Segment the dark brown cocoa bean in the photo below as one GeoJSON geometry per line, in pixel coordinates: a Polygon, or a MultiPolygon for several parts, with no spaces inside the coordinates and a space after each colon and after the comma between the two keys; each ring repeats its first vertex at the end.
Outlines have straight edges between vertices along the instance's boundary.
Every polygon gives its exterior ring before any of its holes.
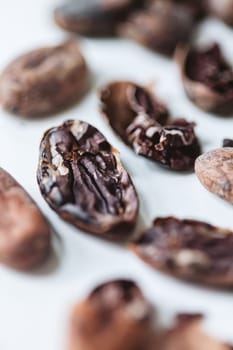
{"type": "Polygon", "coordinates": [[[200,153],[200,145],[194,130],[195,124],[187,122],[185,119],[168,120],[169,113],[165,106],[158,102],[151,92],[131,82],[113,82],[106,86],[101,92],[102,112],[107,118],[111,126],[124,141],[133,148],[135,152],[157,162],[174,170],[183,170],[192,169],[196,158],[200,153]]]}
{"type": "Polygon", "coordinates": [[[77,227],[89,232],[114,239],[123,239],[128,237],[136,223],[138,212],[138,198],[133,184],[127,172],[121,165],[118,152],[109,144],[104,136],[94,127],[84,122],[76,120],[77,121],[67,121],[63,125],[51,129],[46,132],[42,140],[40,148],[40,156],[37,176],[41,192],[48,204],[65,220],[71,223],[77,227]]]}
{"type": "Polygon", "coordinates": [[[233,231],[213,226],[204,222],[192,220],[180,220],[173,217],[159,218],[155,220],[152,227],[144,232],[136,242],[132,243],[131,247],[137,255],[150,265],[156,269],[174,276],[187,280],[209,285],[221,287],[233,287],[233,257],[232,253],[233,247],[233,231]]]}
{"type": "Polygon", "coordinates": [[[223,114],[231,114],[233,111],[233,70],[223,56],[219,45],[215,44],[207,48],[201,49],[202,48],[180,49],[177,52],[177,60],[180,66],[182,78],[185,90],[188,96],[196,105],[205,110],[211,112],[223,114]]]}
{"type": "Polygon", "coordinates": [[[0,261],[9,266],[18,269],[31,269],[43,263],[48,256],[51,244],[51,228],[35,203],[22,187],[11,177],[12,176],[0,167],[0,206],[1,210],[0,229],[0,261]]]}
{"type": "Polygon", "coordinates": [[[229,147],[224,147],[226,148],[222,148],[208,152],[198,157],[195,163],[195,170],[196,174],[200,181],[206,189],[232,204],[233,204],[233,148],[229,147]]]}
{"type": "Polygon", "coordinates": [[[73,0],[55,9],[54,16],[56,23],[65,30],[88,36],[106,36],[115,34],[116,28],[119,22],[123,20],[130,10],[139,3],[139,1],[131,0],[73,0]]]}
{"type": "Polygon", "coordinates": [[[194,17],[192,12],[189,7],[169,1],[160,0],[156,0],[151,2],[150,6],[143,10],[140,10],[130,15],[125,23],[122,24],[119,28],[120,35],[132,39],[149,48],[160,52],[167,55],[171,55],[176,47],[178,43],[186,43],[190,37],[194,24],[194,17]]]}
{"type": "Polygon", "coordinates": [[[152,332],[153,318],[153,308],[144,297],[138,287],[132,281],[124,280],[114,280],[106,283],[98,287],[82,302],[74,308],[71,323],[70,342],[69,350],[94,350],[98,349],[105,350],[120,350],[124,349],[131,350],[152,350],[153,330],[152,332]]]}
{"type": "Polygon", "coordinates": [[[61,109],[76,101],[84,93],[87,88],[88,82],[88,69],[84,59],[81,53],[80,48],[76,40],[70,40],[58,46],[38,49],[21,56],[8,65],[0,77],[0,102],[4,109],[23,116],[37,116],[52,113],[61,109]]]}

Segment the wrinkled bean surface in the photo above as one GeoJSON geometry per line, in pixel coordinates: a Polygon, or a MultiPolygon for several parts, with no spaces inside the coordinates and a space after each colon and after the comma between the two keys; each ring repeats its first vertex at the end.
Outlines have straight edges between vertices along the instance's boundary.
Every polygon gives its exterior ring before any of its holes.
{"type": "Polygon", "coordinates": [[[194,130],[194,124],[190,123],[183,119],[177,119],[175,120],[169,119],[169,113],[165,106],[158,102],[152,94],[147,90],[130,82],[113,82],[105,87],[101,93],[102,110],[112,127],[126,143],[132,147],[136,153],[144,156],[158,162],[163,165],[175,170],[186,170],[192,168],[195,160],[200,153],[200,145],[194,130]]]}
{"type": "Polygon", "coordinates": [[[152,266],[157,269],[182,278],[208,284],[224,287],[232,287],[233,283],[233,257],[232,253],[233,247],[233,232],[225,229],[216,227],[203,222],[191,220],[181,220],[171,217],[166,218],[159,218],[155,220],[152,227],[144,232],[137,242],[132,245],[133,250],[144,260],[152,266]]]}
{"type": "Polygon", "coordinates": [[[115,230],[118,235],[128,235],[135,224],[138,210],[138,199],[135,189],[129,176],[122,166],[119,160],[117,151],[113,149],[102,134],[96,129],[87,123],[79,121],[69,121],[58,127],[50,129],[44,136],[41,144],[39,165],[38,172],[38,180],[41,191],[45,199],[54,210],[65,219],[77,226],[90,232],[102,234],[109,233],[115,230]]]}

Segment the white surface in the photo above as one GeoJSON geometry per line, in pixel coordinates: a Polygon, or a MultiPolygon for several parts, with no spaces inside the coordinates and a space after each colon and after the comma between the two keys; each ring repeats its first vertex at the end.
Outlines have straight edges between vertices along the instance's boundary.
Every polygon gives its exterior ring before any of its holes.
{"type": "MultiPolygon", "coordinates": [[[[101,118],[95,89],[111,79],[132,79],[140,83],[155,82],[157,92],[168,105],[175,116],[183,116],[198,123],[197,131],[205,151],[220,146],[224,137],[233,137],[233,118],[223,118],[207,114],[195,107],[184,95],[176,66],[171,61],[129,42],[117,40],[83,40],[83,48],[93,73],[94,80],[93,89],[80,104],[56,116],[39,120],[23,120],[0,110],[0,165],[7,169],[29,192],[33,196],[57,230],[61,240],[54,239],[58,259],[53,258],[39,271],[29,274],[19,273],[0,266],[0,350],[61,350],[65,348],[67,322],[71,306],[98,282],[113,277],[131,276],[139,283],[148,297],[156,304],[164,318],[176,311],[201,311],[208,315],[207,328],[217,336],[233,342],[233,292],[224,292],[206,289],[184,283],[153,271],[124,248],[85,235],[60,220],[49,208],[40,195],[35,177],[38,155],[38,147],[43,132],[48,128],[59,124],[68,118],[79,118],[94,124],[106,135],[111,143],[121,151],[121,158],[132,176],[139,193],[141,202],[141,227],[150,225],[153,217],[173,215],[203,219],[215,224],[233,228],[232,207],[209,193],[200,185],[194,174],[180,174],[168,171],[142,158],[138,157],[119,140],[101,118]]],[[[59,42],[65,35],[53,22],[51,14],[56,1],[41,0],[37,1],[25,0],[0,0],[0,43],[1,47],[0,70],[15,56],[35,47],[59,42]]],[[[200,31],[204,40],[220,39],[228,56],[233,59],[233,31],[217,21],[213,20],[203,25],[200,31]]]]}

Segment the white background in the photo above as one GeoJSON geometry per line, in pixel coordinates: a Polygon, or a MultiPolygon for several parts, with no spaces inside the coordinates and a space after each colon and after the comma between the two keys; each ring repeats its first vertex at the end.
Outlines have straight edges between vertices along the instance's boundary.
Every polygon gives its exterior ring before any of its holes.
{"type": "MultiPolygon", "coordinates": [[[[64,350],[70,308],[97,283],[111,277],[132,277],[139,283],[145,293],[161,312],[162,318],[166,319],[175,311],[191,311],[204,312],[207,316],[206,328],[216,336],[233,342],[233,293],[207,289],[184,283],[153,271],[123,247],[104,242],[84,234],[60,220],[49,208],[40,195],[35,176],[37,164],[39,143],[44,131],[50,127],[58,125],[67,119],[78,118],[94,124],[106,135],[111,143],[120,150],[122,161],[132,176],[139,193],[141,204],[141,213],[140,228],[149,226],[153,218],[160,216],[174,215],[205,220],[218,225],[233,228],[232,207],[209,193],[201,186],[194,174],[181,174],[168,171],[136,155],[119,140],[105,123],[99,112],[96,88],[113,79],[131,79],[144,84],[154,82],[157,93],[168,105],[174,116],[183,116],[198,123],[197,131],[205,151],[220,146],[224,137],[233,137],[233,118],[223,118],[205,113],[194,106],[184,95],[176,65],[170,60],[124,40],[83,40],[82,46],[93,74],[93,87],[91,92],[76,106],[58,115],[38,120],[24,120],[0,110],[0,165],[9,171],[24,186],[37,202],[55,227],[60,237],[54,240],[55,254],[44,267],[38,271],[28,274],[16,272],[4,267],[0,267],[0,350],[64,350]]],[[[33,48],[50,44],[55,44],[67,36],[53,23],[52,12],[56,1],[42,0],[0,0],[0,70],[17,55],[33,48]]],[[[216,20],[209,20],[200,28],[199,33],[205,41],[220,40],[227,56],[232,60],[233,54],[233,31],[216,20]]]]}

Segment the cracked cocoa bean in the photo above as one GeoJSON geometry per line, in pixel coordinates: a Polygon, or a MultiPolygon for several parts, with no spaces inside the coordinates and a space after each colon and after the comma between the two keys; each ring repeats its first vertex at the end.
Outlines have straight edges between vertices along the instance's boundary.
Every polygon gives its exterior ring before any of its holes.
{"type": "Polygon", "coordinates": [[[94,350],[98,349],[105,350],[120,350],[124,349],[131,350],[152,350],[153,330],[153,308],[145,298],[140,290],[134,282],[127,280],[114,280],[99,286],[82,302],[74,308],[71,323],[70,342],[69,350],[94,350]]]}
{"type": "Polygon", "coordinates": [[[127,144],[133,148],[136,153],[155,161],[174,170],[187,170],[193,168],[194,162],[200,153],[200,145],[194,130],[195,123],[188,123],[185,119],[174,119],[169,120],[169,113],[165,106],[158,102],[151,92],[131,82],[113,82],[106,86],[101,92],[102,112],[107,118],[111,126],[116,132],[127,144]]]}
{"type": "Polygon", "coordinates": [[[123,239],[128,237],[136,223],[138,212],[138,199],[136,191],[129,175],[120,163],[118,151],[109,144],[104,136],[94,127],[84,122],[78,120],[74,121],[70,120],[60,126],[51,129],[46,132],[41,142],[39,163],[37,176],[40,189],[47,203],[64,219],[77,227],[100,236],[107,237],[114,239],[123,239]]]}
{"type": "Polygon", "coordinates": [[[171,55],[176,47],[178,43],[186,43],[190,37],[194,24],[194,17],[192,12],[189,7],[169,1],[159,0],[155,0],[146,8],[132,13],[125,22],[119,28],[119,34],[130,39],[132,39],[149,48],[160,52],[167,55],[171,55]]]}
{"type": "Polygon", "coordinates": [[[131,247],[135,253],[147,263],[156,269],[179,278],[204,284],[227,288],[233,287],[233,258],[232,254],[233,246],[233,232],[229,230],[213,226],[204,222],[192,220],[182,220],[172,217],[160,218],[155,220],[152,227],[145,231],[137,241],[132,243],[131,247]]]}
{"type": "Polygon", "coordinates": [[[233,147],[226,147],[215,150],[206,153],[197,158],[195,165],[195,171],[197,176],[204,187],[211,192],[225,200],[233,204],[233,179],[232,175],[233,171],[233,147]]]}
{"type": "Polygon", "coordinates": [[[22,187],[16,181],[11,175],[1,168],[0,169],[0,206],[1,210],[0,231],[0,261],[5,264],[11,267],[24,270],[31,269],[38,266],[43,263],[48,256],[50,251],[51,241],[51,228],[35,203],[22,187]]]}
{"type": "Polygon", "coordinates": [[[88,0],[90,1],[82,0],[73,0],[55,9],[54,15],[56,23],[63,29],[83,35],[92,36],[106,36],[115,34],[116,28],[119,22],[123,20],[133,6],[136,6],[139,1],[129,0],[88,0]]]}
{"type": "Polygon", "coordinates": [[[88,69],[76,40],[70,40],[60,45],[43,48],[32,51],[19,57],[6,67],[0,77],[0,102],[5,110],[24,116],[37,116],[52,113],[61,109],[76,101],[86,91],[88,83],[88,69]]]}
{"type": "Polygon", "coordinates": [[[177,55],[177,59],[180,65],[183,82],[185,90],[189,98],[198,106],[207,111],[223,114],[231,114],[233,111],[233,72],[232,68],[223,56],[219,45],[214,44],[209,47],[203,48],[179,49],[177,55]]]}
{"type": "Polygon", "coordinates": [[[222,0],[220,3],[219,0],[206,0],[206,6],[209,13],[215,16],[226,23],[233,26],[233,0],[222,0]]]}

